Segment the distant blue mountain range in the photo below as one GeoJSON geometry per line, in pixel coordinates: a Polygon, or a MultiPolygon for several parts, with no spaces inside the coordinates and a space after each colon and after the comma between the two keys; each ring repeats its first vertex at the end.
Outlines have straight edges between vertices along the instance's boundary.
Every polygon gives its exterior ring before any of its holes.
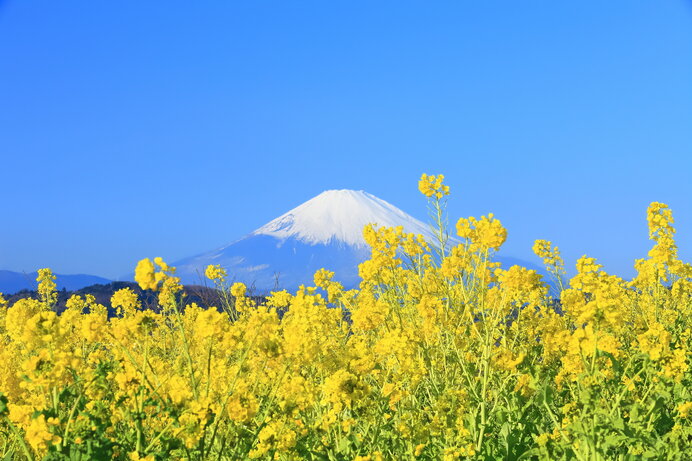
{"type": "MultiPolygon", "coordinates": [[[[0,270],[0,293],[7,294],[13,294],[22,290],[35,290],[37,287],[37,272],[27,273],[23,273],[4,270],[0,270]]],[[[83,274],[66,275],[56,274],[56,282],[58,290],[66,289],[68,291],[78,290],[87,286],[98,284],[110,284],[111,280],[96,276],[83,274]]]]}

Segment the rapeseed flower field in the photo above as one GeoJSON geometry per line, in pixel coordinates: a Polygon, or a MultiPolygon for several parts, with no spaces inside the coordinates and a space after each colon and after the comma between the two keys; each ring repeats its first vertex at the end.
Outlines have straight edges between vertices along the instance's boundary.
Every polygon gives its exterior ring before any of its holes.
{"type": "Polygon", "coordinates": [[[652,247],[645,258],[636,261],[637,275],[631,281],[606,273],[594,258],[585,256],[576,261],[577,274],[568,281],[558,248],[549,241],[537,240],[534,247],[554,280],[549,284],[536,271],[517,266],[502,269],[493,257],[506,239],[507,231],[494,215],[458,220],[452,237],[446,227],[445,203],[450,192],[442,176],[422,176],[418,187],[429,203],[438,241],[429,242],[400,228],[365,227],[364,234],[372,256],[358,267],[362,281],[357,289],[346,290],[327,269],[316,272],[313,285],[274,293],[258,303],[241,283],[231,283],[224,268],[210,265],[205,273],[221,292],[222,304],[213,309],[186,303],[175,270],[159,258],[138,262],[135,279],[142,288],[158,292],[158,306],[145,310],[139,297],[128,288],[115,292],[108,307],[89,297],[72,296],[64,312],[56,313],[56,288],[51,270],[40,270],[38,296],[8,304],[0,295],[0,455],[3,459],[56,460],[233,460],[240,459],[307,460],[579,460],[690,459],[692,440],[692,378],[690,352],[692,304],[692,266],[678,260],[672,211],[662,203],[651,203],[647,217],[652,247]]]}

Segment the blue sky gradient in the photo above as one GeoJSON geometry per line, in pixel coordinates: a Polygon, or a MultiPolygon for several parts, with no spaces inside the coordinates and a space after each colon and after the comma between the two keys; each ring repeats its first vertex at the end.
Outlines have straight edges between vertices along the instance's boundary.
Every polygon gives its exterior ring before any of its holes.
{"type": "Polygon", "coordinates": [[[504,253],[537,262],[530,249],[535,238],[551,239],[561,247],[570,269],[582,253],[598,258],[608,271],[631,277],[633,260],[647,252],[646,206],[652,201],[668,202],[675,212],[681,256],[692,261],[692,4],[686,0],[420,2],[294,1],[112,2],[0,0],[0,189],[2,221],[0,228],[0,268],[28,272],[47,265],[61,273],[88,273],[113,278],[132,270],[138,258],[160,256],[171,261],[229,243],[328,188],[363,189],[422,219],[426,216],[425,201],[416,189],[420,173],[444,173],[452,190],[449,205],[450,219],[494,212],[510,230],[504,253]]]}

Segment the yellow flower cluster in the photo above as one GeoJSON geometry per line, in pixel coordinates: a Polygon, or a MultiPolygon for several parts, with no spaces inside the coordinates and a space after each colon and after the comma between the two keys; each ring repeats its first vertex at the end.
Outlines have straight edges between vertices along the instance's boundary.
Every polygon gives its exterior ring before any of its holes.
{"type": "Polygon", "coordinates": [[[467,218],[461,218],[457,223],[457,234],[461,237],[471,242],[471,244],[480,248],[498,250],[504,243],[507,237],[507,232],[499,220],[494,218],[494,216],[491,212],[487,217],[483,215],[480,220],[473,217],[467,218]]]}
{"type": "MultiPolygon", "coordinates": [[[[439,242],[429,242],[400,228],[364,228],[371,257],[358,267],[362,280],[357,289],[346,290],[326,268],[315,272],[314,285],[255,297],[243,283],[226,284],[228,273],[221,266],[207,266],[205,273],[219,291],[220,306],[187,304],[174,269],[158,258],[139,261],[134,275],[141,288],[158,292],[143,299],[128,287],[114,292],[107,307],[91,296],[73,296],[59,309],[54,276],[46,269],[39,272],[39,295],[8,302],[0,294],[0,455],[5,459],[223,460],[246,459],[278,460],[501,459],[628,459],[646,454],[649,459],[686,460],[692,435],[692,373],[690,369],[690,343],[692,336],[692,269],[677,257],[670,208],[655,202],[647,215],[655,249],[636,263],[637,275],[631,282],[606,273],[594,258],[584,256],[576,262],[577,274],[553,295],[539,273],[519,266],[502,267],[492,256],[506,239],[506,231],[494,216],[459,219],[456,230],[464,242],[450,246],[443,226],[436,229],[439,242]]],[[[449,193],[442,176],[422,176],[419,188],[433,203],[433,217],[440,226],[446,221],[439,200],[449,193]]],[[[533,249],[554,276],[564,277],[564,262],[553,243],[539,239],[533,249]]]]}
{"type": "Polygon", "coordinates": [[[49,268],[38,269],[37,283],[38,281],[38,293],[41,300],[46,306],[48,308],[54,306],[57,301],[57,294],[56,290],[57,286],[55,282],[56,277],[53,274],[49,268]]]}
{"type": "Polygon", "coordinates": [[[219,265],[208,265],[205,271],[205,276],[209,279],[216,282],[223,283],[228,274],[224,268],[219,265]]]}
{"type": "Polygon", "coordinates": [[[434,197],[438,200],[447,195],[449,195],[450,191],[449,186],[443,184],[444,179],[444,175],[431,175],[423,174],[420,179],[418,185],[420,192],[427,197],[434,197]]]}
{"type": "Polygon", "coordinates": [[[129,288],[123,288],[114,293],[111,298],[111,306],[122,316],[129,316],[134,314],[137,309],[140,309],[141,303],[136,293],[129,288]]]}
{"type": "Polygon", "coordinates": [[[562,258],[558,247],[552,245],[552,242],[545,240],[536,240],[533,247],[533,252],[543,260],[544,265],[548,271],[553,277],[557,283],[561,291],[564,287],[563,282],[563,277],[566,273],[564,266],[564,261],[562,258]]]}

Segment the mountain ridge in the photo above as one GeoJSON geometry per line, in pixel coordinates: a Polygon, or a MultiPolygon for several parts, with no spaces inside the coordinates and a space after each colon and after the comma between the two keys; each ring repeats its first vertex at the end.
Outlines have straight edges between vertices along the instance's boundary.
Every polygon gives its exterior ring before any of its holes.
{"type": "MultiPolygon", "coordinates": [[[[25,273],[6,270],[0,270],[0,293],[7,294],[13,294],[19,291],[26,290],[35,290],[37,286],[37,271],[29,273],[25,273]]],[[[57,289],[71,291],[80,289],[91,285],[100,284],[106,284],[112,281],[102,277],[86,274],[55,274],[57,289]]]]}

